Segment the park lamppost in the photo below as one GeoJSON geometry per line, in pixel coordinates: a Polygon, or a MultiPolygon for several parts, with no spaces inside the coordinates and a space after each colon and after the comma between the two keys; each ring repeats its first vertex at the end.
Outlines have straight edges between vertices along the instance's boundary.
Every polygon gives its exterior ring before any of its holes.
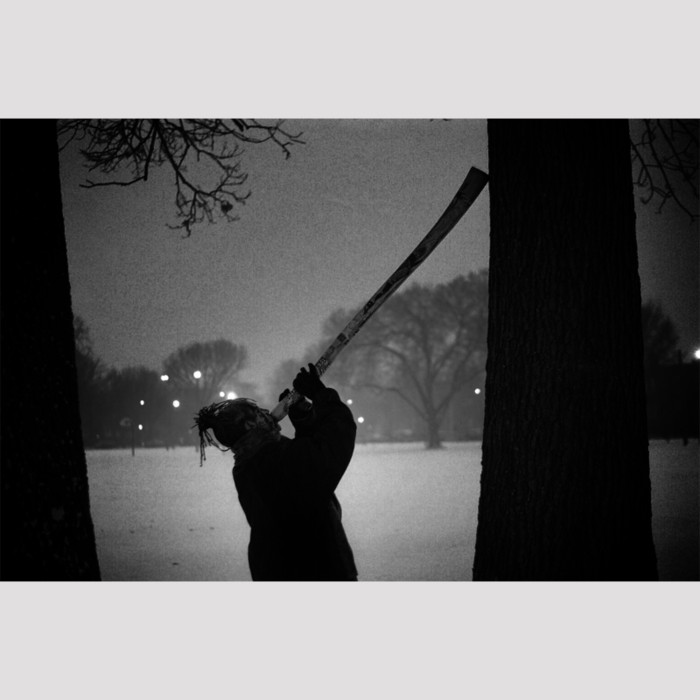
{"type": "MultiPolygon", "coordinates": [[[[170,438],[174,440],[173,431],[173,424],[172,415],[170,411],[168,411],[168,417],[166,423],[166,427],[165,440],[166,452],[169,448],[169,444],[170,438]]],[[[160,379],[163,383],[167,383],[170,379],[168,374],[164,373],[160,375],[160,379]]],[[[166,388],[166,397],[168,392],[166,388]]]]}
{"type": "MultiPolygon", "coordinates": [[[[143,424],[134,422],[133,414],[130,416],[128,416],[122,419],[121,424],[122,426],[130,428],[131,444],[131,451],[132,457],[135,456],[135,426],[137,426],[139,431],[143,431],[143,424]]],[[[145,404],[145,401],[143,399],[139,401],[139,404],[142,408],[145,404]]]]}
{"type": "MultiPolygon", "coordinates": [[[[172,405],[176,412],[180,406],[180,402],[177,398],[172,401],[172,405]]],[[[174,445],[177,444],[175,439],[175,435],[174,432],[176,431],[172,431],[173,433],[173,439],[174,445]]],[[[171,415],[171,428],[172,426],[174,413],[174,411],[171,415]]]]}
{"type": "Polygon", "coordinates": [[[130,429],[131,441],[131,451],[132,457],[135,456],[135,446],[134,425],[134,421],[129,415],[121,419],[120,424],[122,427],[130,429]]]}
{"type": "MultiPolygon", "coordinates": [[[[144,431],[144,427],[143,423],[139,422],[137,426],[140,433],[144,431]]],[[[144,407],[145,405],[145,400],[141,399],[139,402],[140,407],[144,407]]],[[[144,444],[144,436],[142,435],[140,439],[141,441],[141,446],[145,445],[144,444]]],[[[140,413],[143,415],[143,412],[140,413]]]]}

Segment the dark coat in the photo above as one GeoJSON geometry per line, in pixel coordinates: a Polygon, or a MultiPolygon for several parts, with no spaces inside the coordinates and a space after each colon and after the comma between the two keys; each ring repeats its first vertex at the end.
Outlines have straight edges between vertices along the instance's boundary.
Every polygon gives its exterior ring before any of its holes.
{"type": "Polygon", "coordinates": [[[250,459],[233,467],[233,476],[239,499],[251,529],[248,557],[253,580],[300,580],[309,581],[358,580],[352,551],[341,523],[341,507],[334,493],[352,457],[357,428],[351,412],[334,389],[326,388],[316,397],[312,409],[304,419],[290,415],[296,431],[294,440],[282,436],[279,441],[265,445],[250,459]]]}

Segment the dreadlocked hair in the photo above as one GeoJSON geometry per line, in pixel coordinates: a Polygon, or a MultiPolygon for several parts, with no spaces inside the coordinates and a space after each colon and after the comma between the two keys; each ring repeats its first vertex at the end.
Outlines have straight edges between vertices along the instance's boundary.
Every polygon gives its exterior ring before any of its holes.
{"type": "Polygon", "coordinates": [[[230,451],[232,447],[246,432],[245,421],[254,416],[257,406],[256,402],[251,399],[241,398],[214,403],[199,410],[194,419],[195,423],[193,427],[198,429],[200,445],[200,468],[206,459],[205,448],[212,445],[223,452],[230,451]]]}

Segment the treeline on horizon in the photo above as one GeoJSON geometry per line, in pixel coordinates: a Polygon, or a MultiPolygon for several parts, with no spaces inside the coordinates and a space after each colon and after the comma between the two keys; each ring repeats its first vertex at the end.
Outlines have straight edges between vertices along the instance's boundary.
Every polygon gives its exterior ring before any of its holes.
{"type": "MultiPolygon", "coordinates": [[[[440,447],[443,441],[481,440],[483,418],[488,296],[488,271],[484,269],[441,284],[414,284],[394,295],[346,348],[323,377],[351,404],[358,426],[358,441],[423,441],[429,449],[440,447]]],[[[315,361],[358,309],[337,309],[324,321],[321,340],[309,347],[303,357],[282,361],[273,375],[269,395],[239,376],[247,365],[247,346],[223,338],[192,343],[176,349],[164,359],[160,372],[140,365],[118,369],[107,367],[94,352],[88,325],[79,315],[74,318],[76,360],[83,438],[86,449],[136,446],[169,447],[197,444],[192,420],[198,408],[216,401],[243,395],[271,408],[277,402],[279,393],[288,386],[299,367],[315,361]]],[[[698,437],[698,361],[684,362],[675,327],[658,302],[651,300],[642,305],[648,437],[665,439],[698,437]]]]}

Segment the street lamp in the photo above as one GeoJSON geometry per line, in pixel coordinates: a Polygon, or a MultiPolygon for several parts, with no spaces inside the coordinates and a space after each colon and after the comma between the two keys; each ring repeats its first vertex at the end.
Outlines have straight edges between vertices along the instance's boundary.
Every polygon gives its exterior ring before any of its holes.
{"type": "MultiPolygon", "coordinates": [[[[170,440],[172,440],[173,449],[177,443],[174,422],[174,414],[168,411],[168,436],[166,446],[166,450],[169,449],[170,440]]],[[[180,405],[180,401],[176,399],[172,400],[172,405],[174,409],[178,409],[180,405]]]]}
{"type": "Polygon", "coordinates": [[[227,395],[227,399],[232,400],[236,399],[238,397],[236,393],[232,391],[229,391],[227,395]]]}
{"type": "Polygon", "coordinates": [[[200,379],[202,376],[202,372],[199,370],[197,370],[193,372],[193,377],[196,379],[200,379]]]}
{"type": "Polygon", "coordinates": [[[694,351],[694,357],[696,360],[700,360],[700,348],[699,348],[694,351]]]}
{"type": "Polygon", "coordinates": [[[161,381],[166,382],[169,380],[169,376],[166,374],[164,374],[160,376],[161,381]]]}

